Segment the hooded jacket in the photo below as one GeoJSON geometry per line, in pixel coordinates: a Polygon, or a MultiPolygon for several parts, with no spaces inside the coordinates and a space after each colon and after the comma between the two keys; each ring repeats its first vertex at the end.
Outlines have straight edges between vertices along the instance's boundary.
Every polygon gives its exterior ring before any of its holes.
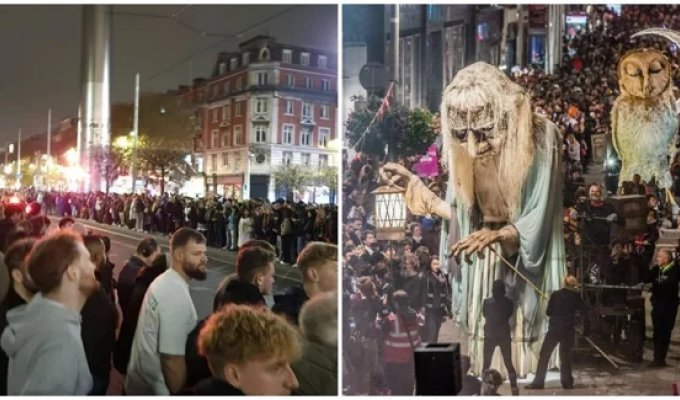
{"type": "Polygon", "coordinates": [[[56,302],[37,294],[27,305],[10,310],[7,315],[8,326],[3,332],[0,344],[9,359],[9,363],[7,380],[8,384],[7,390],[9,395],[87,395],[91,389],[93,382],[88,366],[81,338],[81,318],[79,313],[68,309],[56,302]]]}

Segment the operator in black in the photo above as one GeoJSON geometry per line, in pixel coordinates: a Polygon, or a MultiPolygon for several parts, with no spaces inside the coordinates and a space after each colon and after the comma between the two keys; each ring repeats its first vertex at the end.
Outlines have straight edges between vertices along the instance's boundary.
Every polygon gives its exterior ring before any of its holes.
{"type": "Polygon", "coordinates": [[[564,277],[564,287],[551,295],[548,304],[546,313],[549,317],[549,328],[540,351],[536,375],[533,382],[525,387],[528,389],[543,389],[549,360],[555,347],[559,344],[559,354],[561,362],[560,371],[561,385],[566,389],[573,389],[572,362],[572,348],[574,343],[575,325],[575,316],[577,311],[583,311],[585,307],[577,289],[577,279],[571,275],[564,277]]]}
{"type": "Polygon", "coordinates": [[[657,265],[653,266],[647,279],[648,287],[651,283],[651,294],[654,350],[654,359],[648,367],[663,367],[667,366],[665,359],[669,348],[672,330],[673,330],[678,309],[678,285],[680,278],[679,268],[673,257],[672,252],[667,249],[662,249],[658,251],[657,260],[657,265]]]}
{"type": "Polygon", "coordinates": [[[492,358],[496,347],[500,346],[501,352],[508,374],[513,395],[518,395],[517,376],[516,371],[512,363],[511,350],[511,340],[510,319],[513,314],[513,302],[506,295],[505,283],[501,280],[497,280],[493,282],[492,291],[492,297],[484,299],[482,312],[485,319],[484,334],[484,346],[483,371],[488,370],[491,364],[492,358]]]}

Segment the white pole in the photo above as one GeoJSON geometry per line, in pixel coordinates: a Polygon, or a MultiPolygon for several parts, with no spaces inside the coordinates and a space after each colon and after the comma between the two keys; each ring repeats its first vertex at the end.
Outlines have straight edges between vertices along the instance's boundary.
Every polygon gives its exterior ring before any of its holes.
{"type": "Polygon", "coordinates": [[[16,175],[17,183],[15,184],[19,187],[21,186],[20,183],[21,175],[20,171],[21,165],[21,141],[22,131],[20,127],[18,134],[17,151],[17,171],[16,175]]]}
{"type": "Polygon", "coordinates": [[[51,161],[51,123],[52,115],[51,108],[49,108],[48,111],[47,135],[47,157],[46,172],[46,176],[45,181],[47,189],[49,190],[50,165],[51,161]]]}
{"type": "Polygon", "coordinates": [[[135,194],[136,185],[136,181],[137,147],[138,136],[139,122],[139,103],[140,81],[140,75],[138,72],[135,76],[135,94],[134,117],[133,125],[132,156],[131,172],[132,188],[132,193],[135,194]]]}

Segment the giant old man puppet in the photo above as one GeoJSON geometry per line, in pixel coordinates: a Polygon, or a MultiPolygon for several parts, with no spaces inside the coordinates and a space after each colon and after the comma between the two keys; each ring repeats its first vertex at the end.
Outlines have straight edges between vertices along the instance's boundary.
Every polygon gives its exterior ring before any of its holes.
{"type": "MultiPolygon", "coordinates": [[[[565,272],[561,209],[562,180],[560,171],[561,141],[557,128],[545,118],[532,113],[529,94],[496,67],[485,63],[476,63],[461,70],[445,90],[441,105],[443,148],[449,172],[449,183],[445,201],[427,189],[419,178],[400,165],[391,163],[381,168],[381,176],[393,184],[406,186],[405,200],[410,211],[416,215],[436,215],[444,218],[442,256],[455,255],[447,259],[452,278],[454,318],[465,350],[471,359],[473,372],[481,374],[483,351],[483,329],[482,304],[484,299],[491,297],[493,280],[502,279],[506,282],[506,293],[515,303],[515,312],[511,321],[513,336],[512,356],[519,376],[535,371],[541,343],[547,330],[546,301],[539,290],[548,295],[559,288],[565,272]],[[534,287],[501,261],[501,256],[508,260],[534,287]]],[[[495,357],[492,368],[503,370],[499,357],[495,357]]]]}

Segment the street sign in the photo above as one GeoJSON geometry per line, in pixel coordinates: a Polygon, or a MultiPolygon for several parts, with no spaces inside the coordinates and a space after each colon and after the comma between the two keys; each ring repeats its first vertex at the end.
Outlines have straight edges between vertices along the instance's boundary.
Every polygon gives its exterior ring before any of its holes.
{"type": "Polygon", "coordinates": [[[359,74],[359,80],[362,87],[370,93],[380,90],[385,90],[389,82],[389,73],[385,65],[374,62],[369,62],[362,67],[359,74]]]}

